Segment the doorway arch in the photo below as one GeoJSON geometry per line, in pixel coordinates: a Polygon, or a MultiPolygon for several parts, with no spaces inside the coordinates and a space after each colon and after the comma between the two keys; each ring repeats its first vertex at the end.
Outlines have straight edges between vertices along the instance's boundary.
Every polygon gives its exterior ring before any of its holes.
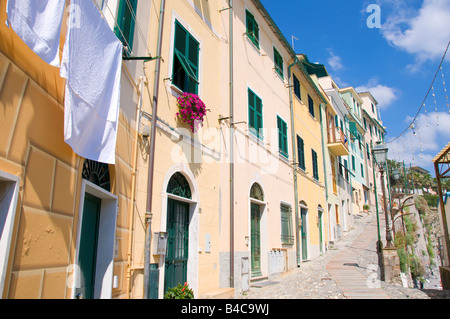
{"type": "Polygon", "coordinates": [[[161,196],[161,223],[160,230],[168,233],[168,242],[165,256],[160,256],[158,266],[161,275],[159,279],[159,288],[158,297],[163,298],[165,291],[171,286],[179,282],[183,285],[187,281],[197,297],[198,289],[198,255],[199,233],[199,218],[198,214],[199,206],[199,193],[196,181],[193,174],[185,163],[180,163],[170,168],[167,172],[162,185],[161,196]],[[173,236],[178,230],[183,235],[173,238],[173,236]],[[172,238],[175,242],[171,243],[172,238]]]}
{"type": "Polygon", "coordinates": [[[257,182],[253,182],[250,189],[249,197],[250,241],[250,259],[251,277],[260,277],[266,271],[267,263],[266,257],[263,253],[266,249],[266,245],[267,239],[266,232],[263,231],[267,222],[267,216],[265,216],[265,209],[266,205],[264,193],[262,186],[257,182]]]}
{"type": "Polygon", "coordinates": [[[301,233],[301,240],[302,260],[304,261],[309,259],[309,248],[308,250],[309,242],[309,220],[308,207],[306,203],[307,202],[301,201],[299,205],[300,207],[301,225],[300,223],[301,233]]]}

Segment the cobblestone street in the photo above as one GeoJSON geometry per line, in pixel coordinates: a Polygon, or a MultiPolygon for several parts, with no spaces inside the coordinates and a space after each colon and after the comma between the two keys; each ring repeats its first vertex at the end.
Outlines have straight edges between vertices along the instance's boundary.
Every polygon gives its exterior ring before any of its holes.
{"type": "MultiPolygon", "coordinates": [[[[348,299],[352,298],[361,299],[415,299],[450,298],[450,294],[446,291],[426,289],[422,290],[410,288],[404,288],[400,286],[386,283],[379,280],[378,256],[376,252],[377,230],[376,214],[357,215],[353,229],[348,232],[326,253],[314,260],[302,263],[301,267],[293,270],[286,274],[270,281],[260,287],[252,286],[249,291],[241,295],[239,299],[348,299]]],[[[380,213],[381,237],[384,237],[384,219],[380,213]]]]}

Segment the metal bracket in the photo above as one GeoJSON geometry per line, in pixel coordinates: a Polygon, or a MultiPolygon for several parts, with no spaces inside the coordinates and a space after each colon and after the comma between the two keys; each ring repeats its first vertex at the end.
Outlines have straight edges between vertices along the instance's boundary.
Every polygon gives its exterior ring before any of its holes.
{"type": "Polygon", "coordinates": [[[219,123],[219,125],[222,121],[231,119],[231,117],[219,117],[218,121],[219,123]]]}
{"type": "Polygon", "coordinates": [[[231,5],[230,7],[221,9],[217,11],[220,12],[225,11],[233,8],[231,5]]]}
{"type": "Polygon", "coordinates": [[[144,62],[148,62],[154,60],[163,58],[160,56],[154,57],[148,56],[150,57],[129,57],[123,56],[123,60],[129,61],[130,60],[142,60],[144,62]]]}

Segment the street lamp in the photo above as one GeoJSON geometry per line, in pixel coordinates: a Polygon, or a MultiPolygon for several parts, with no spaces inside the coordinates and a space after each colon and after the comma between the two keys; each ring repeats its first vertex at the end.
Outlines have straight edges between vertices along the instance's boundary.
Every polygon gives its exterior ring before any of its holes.
{"type": "Polygon", "coordinates": [[[398,181],[400,177],[400,173],[399,173],[398,169],[395,169],[393,173],[393,176],[396,181],[398,181]]]}
{"type": "Polygon", "coordinates": [[[392,237],[390,229],[387,208],[387,204],[385,191],[384,174],[385,168],[384,166],[387,159],[387,155],[388,149],[385,145],[380,142],[377,142],[377,145],[373,147],[372,151],[373,157],[379,168],[381,175],[381,183],[383,199],[383,203],[384,207],[386,224],[386,239],[387,243],[386,248],[392,248],[393,246],[392,241],[392,237]]]}

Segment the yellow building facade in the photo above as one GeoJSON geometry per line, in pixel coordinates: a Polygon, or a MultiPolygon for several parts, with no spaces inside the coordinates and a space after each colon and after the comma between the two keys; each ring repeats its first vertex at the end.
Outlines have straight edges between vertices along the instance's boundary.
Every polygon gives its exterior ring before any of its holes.
{"type": "MultiPolygon", "coordinates": [[[[7,206],[7,225],[4,229],[1,237],[7,249],[2,263],[1,292],[2,298],[46,299],[51,298],[60,299],[82,297],[84,291],[80,285],[80,268],[79,259],[82,241],[80,237],[87,197],[92,196],[97,199],[99,219],[97,249],[102,251],[97,256],[95,277],[100,280],[91,292],[94,298],[113,298],[122,295],[125,280],[129,222],[132,199],[133,160],[135,152],[133,146],[137,136],[133,117],[127,115],[136,111],[137,94],[132,95],[130,100],[122,101],[119,117],[116,165],[105,165],[80,158],[64,141],[64,81],[59,75],[59,69],[48,65],[33,53],[13,31],[5,25],[6,13],[2,8],[0,15],[0,106],[2,111],[0,117],[1,137],[0,167],[1,183],[12,196],[2,197],[2,207],[7,206]]],[[[5,9],[6,1],[1,0],[0,7],[5,9]]],[[[130,73],[125,65],[123,73],[130,73]]],[[[62,35],[67,27],[64,22],[62,35]]]]}
{"type": "Polygon", "coordinates": [[[321,121],[325,121],[322,117],[322,110],[328,102],[321,92],[312,77],[316,76],[311,69],[312,66],[304,55],[299,55],[299,61],[293,69],[293,78],[292,82],[293,98],[294,130],[296,138],[297,173],[297,193],[299,204],[299,238],[301,249],[301,257],[302,261],[314,259],[327,250],[329,238],[328,228],[329,218],[329,213],[325,196],[326,191],[325,184],[327,177],[324,172],[324,165],[321,121]]]}

